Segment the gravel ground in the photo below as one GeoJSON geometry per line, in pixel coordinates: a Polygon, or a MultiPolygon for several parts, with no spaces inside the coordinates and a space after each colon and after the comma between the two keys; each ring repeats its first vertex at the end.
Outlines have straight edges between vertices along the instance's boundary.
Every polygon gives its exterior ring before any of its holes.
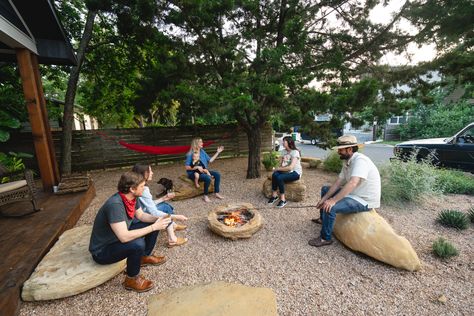
{"type": "MultiPolygon", "coordinates": [[[[431,199],[422,205],[412,205],[396,208],[382,205],[379,213],[388,220],[397,232],[409,240],[423,263],[423,270],[414,273],[399,270],[352,251],[336,241],[333,245],[317,249],[308,245],[307,241],[319,234],[319,226],[309,220],[318,214],[314,207],[289,208],[293,206],[316,205],[321,185],[333,182],[336,176],[319,170],[305,169],[303,177],[311,195],[302,202],[290,202],[284,209],[266,208],[266,201],[261,192],[263,179],[245,180],[247,158],[217,160],[212,166],[223,174],[221,192],[227,198],[223,201],[213,198],[211,203],[205,204],[199,197],[173,203],[177,212],[191,218],[186,235],[190,240],[187,245],[170,249],[165,247],[165,234],[161,234],[155,251],[168,257],[168,262],[162,266],[142,268],[143,275],[155,281],[156,287],[148,292],[140,294],[124,290],[121,286],[123,275],[118,276],[100,286],[85,293],[60,300],[22,304],[20,315],[146,315],[147,297],[169,289],[213,281],[225,281],[251,286],[272,288],[276,295],[279,315],[376,315],[471,315],[474,301],[474,225],[464,231],[444,228],[435,222],[436,215],[442,209],[455,207],[465,211],[474,204],[474,196],[451,195],[431,199]],[[223,203],[248,202],[259,208],[265,222],[264,227],[248,240],[232,241],[219,237],[208,230],[206,221],[207,211],[223,203]],[[434,240],[442,235],[460,249],[460,255],[448,261],[439,260],[431,254],[431,246],[434,240]],[[437,300],[443,295],[448,299],[444,304],[437,300]]],[[[76,225],[92,224],[96,213],[105,200],[115,192],[117,182],[123,170],[92,172],[98,194],[76,225]]],[[[165,176],[178,182],[178,176],[184,173],[182,164],[154,166],[155,180],[165,176]]],[[[149,185],[153,192],[154,182],[149,185]]]]}

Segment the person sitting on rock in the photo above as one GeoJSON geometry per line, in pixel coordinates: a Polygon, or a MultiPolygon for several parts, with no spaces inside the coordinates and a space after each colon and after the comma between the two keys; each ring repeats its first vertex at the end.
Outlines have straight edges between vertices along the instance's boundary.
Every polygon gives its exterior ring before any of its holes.
{"type": "Polygon", "coordinates": [[[201,174],[205,174],[211,177],[212,177],[211,173],[206,169],[205,165],[201,162],[199,152],[197,151],[193,152],[192,161],[192,168],[199,167],[201,167],[201,169],[193,169],[194,173],[194,181],[196,188],[199,188],[199,179],[201,174]]]}
{"type": "Polygon", "coordinates": [[[93,260],[99,264],[112,264],[127,258],[126,276],[123,285],[126,289],[141,292],[147,291],[153,288],[153,282],[144,278],[140,274],[140,268],[144,265],[159,265],[166,261],[166,257],[152,255],[159,231],[165,229],[171,223],[171,219],[166,217],[161,218],[148,214],[143,211],[137,198],[142,195],[146,181],[143,176],[134,172],[126,172],[121,177],[118,184],[118,192],[111,196],[99,210],[94,221],[89,247],[93,260]],[[132,223],[133,218],[137,218],[140,222],[132,223]]]}
{"type": "Polygon", "coordinates": [[[199,138],[194,138],[191,142],[190,151],[186,154],[185,167],[187,174],[188,178],[194,181],[195,177],[194,170],[200,171],[199,180],[204,182],[204,195],[203,200],[206,202],[210,202],[208,195],[209,188],[212,178],[214,178],[214,187],[215,197],[219,199],[225,198],[220,194],[220,172],[213,170],[209,170],[210,175],[203,173],[204,169],[200,166],[192,166],[193,155],[197,152],[199,156],[199,160],[204,164],[205,168],[208,169],[209,164],[213,162],[224,149],[224,146],[218,146],[216,153],[211,157],[210,157],[203,148],[203,139],[199,138]]]}
{"type": "MultiPolygon", "coordinates": [[[[174,215],[174,208],[166,202],[160,202],[156,204],[157,200],[153,200],[149,187],[145,185],[142,195],[138,198],[142,207],[143,211],[157,217],[164,217],[168,216],[172,219],[172,224],[167,227],[168,237],[168,247],[180,246],[184,244],[189,240],[187,238],[177,237],[175,231],[185,230],[188,226],[184,225],[180,225],[174,222],[173,220],[186,221],[187,217],[183,215],[174,215]],[[161,210],[162,208],[166,210],[171,209],[171,213],[161,210]],[[163,207],[163,203],[168,206],[163,207]]],[[[131,171],[141,174],[147,182],[152,180],[154,174],[150,165],[146,164],[136,164],[131,171]]],[[[174,197],[174,193],[168,193],[161,199],[166,199],[168,200],[174,197]]],[[[138,221],[135,218],[134,221],[138,221]]]]}
{"type": "Polygon", "coordinates": [[[337,150],[341,160],[343,160],[343,166],[338,178],[331,187],[327,186],[323,186],[321,190],[321,198],[316,206],[320,211],[320,218],[311,221],[322,224],[322,228],[319,237],[312,239],[307,243],[312,246],[318,247],[329,245],[333,242],[331,237],[336,217],[336,213],[352,213],[368,211],[371,208],[376,208],[380,207],[381,188],[381,183],[379,171],[370,158],[358,152],[358,150],[362,145],[357,143],[356,137],[352,135],[345,135],[338,138],[337,142],[338,146],[332,148],[337,150]]]}
{"type": "Polygon", "coordinates": [[[284,153],[281,159],[280,167],[276,168],[272,175],[272,194],[267,203],[272,204],[278,200],[278,195],[277,188],[280,193],[280,200],[276,207],[283,208],[287,203],[285,196],[285,183],[292,182],[300,179],[302,174],[301,157],[299,150],[297,149],[294,140],[290,135],[283,138],[284,153]]]}

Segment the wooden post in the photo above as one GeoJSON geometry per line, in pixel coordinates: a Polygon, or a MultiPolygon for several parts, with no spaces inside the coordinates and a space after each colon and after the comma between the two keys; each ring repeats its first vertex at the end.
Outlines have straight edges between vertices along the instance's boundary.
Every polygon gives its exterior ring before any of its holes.
{"type": "Polygon", "coordinates": [[[30,121],[35,150],[41,176],[44,191],[51,191],[53,186],[58,184],[59,180],[59,174],[56,159],[54,152],[54,148],[46,110],[44,96],[39,71],[37,59],[28,49],[17,49],[16,52],[23,88],[24,95],[30,121]]]}

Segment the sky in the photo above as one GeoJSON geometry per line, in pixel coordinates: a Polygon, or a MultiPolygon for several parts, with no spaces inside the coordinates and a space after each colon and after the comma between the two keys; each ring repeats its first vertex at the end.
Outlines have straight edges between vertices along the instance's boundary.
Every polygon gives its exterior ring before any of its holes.
{"type": "MultiPolygon", "coordinates": [[[[408,48],[405,54],[398,55],[393,53],[389,53],[382,57],[380,61],[381,64],[386,64],[394,66],[407,65],[413,65],[421,62],[433,60],[436,55],[436,50],[434,44],[419,46],[413,43],[408,45],[408,48]]],[[[373,9],[370,15],[370,19],[375,23],[388,24],[391,20],[394,13],[398,12],[406,1],[407,0],[391,0],[386,7],[380,4],[373,9]]],[[[405,30],[411,33],[417,30],[407,20],[403,19],[397,24],[402,30],[405,30]]]]}

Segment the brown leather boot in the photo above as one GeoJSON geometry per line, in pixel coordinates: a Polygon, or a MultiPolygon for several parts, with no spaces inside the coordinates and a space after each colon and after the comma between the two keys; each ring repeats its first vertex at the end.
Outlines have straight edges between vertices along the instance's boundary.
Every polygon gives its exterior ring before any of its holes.
{"type": "Polygon", "coordinates": [[[176,224],[175,229],[175,231],[181,231],[187,229],[187,226],[185,225],[176,224]]]}
{"type": "Polygon", "coordinates": [[[158,265],[162,264],[167,261],[167,260],[165,256],[156,256],[152,255],[150,256],[142,256],[141,259],[141,266],[152,265],[158,265]]]}
{"type": "Polygon", "coordinates": [[[124,282],[122,283],[125,289],[130,290],[132,290],[138,292],[144,292],[148,291],[154,287],[153,282],[144,278],[140,275],[135,276],[137,277],[130,277],[126,276],[124,282]]]}

